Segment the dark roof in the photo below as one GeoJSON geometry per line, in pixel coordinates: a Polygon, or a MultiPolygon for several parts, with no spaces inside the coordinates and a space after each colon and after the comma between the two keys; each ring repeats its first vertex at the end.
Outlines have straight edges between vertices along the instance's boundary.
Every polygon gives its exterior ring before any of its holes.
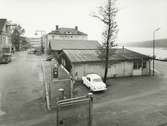
{"type": "Polygon", "coordinates": [[[6,21],[8,20],[4,19],[0,19],[0,33],[1,33],[6,21]]]}
{"type": "MultiPolygon", "coordinates": [[[[104,58],[103,60],[99,58],[97,51],[99,50],[95,49],[74,49],[72,50],[63,50],[64,52],[72,63],[87,62],[96,62],[100,61],[98,62],[104,61],[104,58]]],[[[109,61],[121,61],[119,60],[123,61],[127,60],[142,59],[140,58],[146,59],[150,59],[150,57],[133,51],[127,49],[113,48],[112,50],[113,52],[111,56],[109,57],[109,61]]]]}
{"type": "Polygon", "coordinates": [[[87,36],[87,34],[73,28],[60,28],[57,30],[55,30],[47,34],[51,34],[62,35],[83,35],[87,36]]]}
{"type": "Polygon", "coordinates": [[[96,41],[94,40],[51,40],[50,43],[51,49],[54,50],[70,49],[95,49],[101,45],[96,41]]]}

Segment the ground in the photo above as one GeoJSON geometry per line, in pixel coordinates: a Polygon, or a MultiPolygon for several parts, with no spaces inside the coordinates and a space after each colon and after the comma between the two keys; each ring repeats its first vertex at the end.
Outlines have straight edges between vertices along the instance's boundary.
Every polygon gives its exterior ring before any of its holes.
{"type": "MultiPolygon", "coordinates": [[[[108,81],[109,86],[107,91],[94,94],[93,115],[93,126],[99,126],[103,125],[108,126],[158,126],[164,126],[167,122],[167,72],[166,70],[167,66],[167,62],[156,62],[156,76],[131,77],[127,78],[122,78],[112,79],[108,81]]],[[[41,63],[41,57],[31,54],[27,54],[27,52],[19,52],[14,54],[12,63],[6,64],[1,64],[0,67],[0,126],[51,126],[56,124],[56,115],[54,111],[50,112],[47,112],[44,107],[42,96],[43,96],[43,89],[41,63]]],[[[85,95],[90,91],[80,83],[77,84],[76,89],[77,95],[85,95]]]]}
{"type": "Polygon", "coordinates": [[[1,64],[0,67],[0,111],[1,115],[0,120],[0,125],[3,124],[9,125],[13,126],[14,124],[18,126],[20,125],[16,123],[12,123],[14,122],[18,122],[20,123],[25,120],[30,120],[35,118],[36,117],[40,118],[39,117],[40,114],[44,112],[43,105],[41,97],[43,95],[42,88],[42,77],[41,70],[40,57],[32,55],[28,55],[27,52],[18,52],[20,53],[15,53],[13,57],[12,58],[12,62],[8,64],[1,64]]]}

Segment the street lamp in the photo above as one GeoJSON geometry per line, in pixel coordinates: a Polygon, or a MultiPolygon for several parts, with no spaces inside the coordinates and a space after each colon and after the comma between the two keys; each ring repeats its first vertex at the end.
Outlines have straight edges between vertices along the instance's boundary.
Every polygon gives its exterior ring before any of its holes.
{"type": "Polygon", "coordinates": [[[155,35],[156,31],[159,31],[161,29],[159,28],[158,28],[154,30],[153,33],[153,77],[155,74],[155,67],[154,69],[155,62],[154,64],[155,56],[155,35]]]}

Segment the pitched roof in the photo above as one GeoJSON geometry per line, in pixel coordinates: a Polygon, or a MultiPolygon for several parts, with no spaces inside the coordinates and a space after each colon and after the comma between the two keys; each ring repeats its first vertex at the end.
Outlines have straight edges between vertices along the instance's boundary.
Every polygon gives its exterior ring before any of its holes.
{"type": "MultiPolygon", "coordinates": [[[[64,52],[72,63],[85,62],[100,62],[105,60],[100,59],[97,52],[99,50],[95,49],[75,49],[71,50],[63,50],[64,52]]],[[[128,60],[138,59],[145,58],[143,59],[147,59],[151,58],[147,56],[133,51],[126,49],[122,49],[114,48],[112,49],[113,53],[109,58],[109,61],[113,61],[128,60]]]]}
{"type": "Polygon", "coordinates": [[[6,21],[8,20],[4,19],[0,19],[0,33],[1,33],[6,21]]]}
{"type": "Polygon", "coordinates": [[[95,49],[101,45],[96,41],[94,40],[51,40],[50,43],[51,49],[54,50],[70,49],[95,49]]]}
{"type": "Polygon", "coordinates": [[[57,30],[55,30],[47,34],[51,34],[62,35],[83,35],[87,36],[87,34],[73,28],[62,28],[64,27],[60,28],[57,30]]]}

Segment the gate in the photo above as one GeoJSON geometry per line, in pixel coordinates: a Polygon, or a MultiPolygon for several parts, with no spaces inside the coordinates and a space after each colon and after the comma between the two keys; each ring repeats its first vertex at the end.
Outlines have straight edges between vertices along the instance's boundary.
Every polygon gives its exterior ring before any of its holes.
{"type": "Polygon", "coordinates": [[[93,106],[93,95],[94,94],[90,93],[86,96],[79,97],[68,99],[62,100],[57,102],[57,107],[56,105],[57,111],[57,126],[92,126],[93,112],[92,114],[93,106]]]}

